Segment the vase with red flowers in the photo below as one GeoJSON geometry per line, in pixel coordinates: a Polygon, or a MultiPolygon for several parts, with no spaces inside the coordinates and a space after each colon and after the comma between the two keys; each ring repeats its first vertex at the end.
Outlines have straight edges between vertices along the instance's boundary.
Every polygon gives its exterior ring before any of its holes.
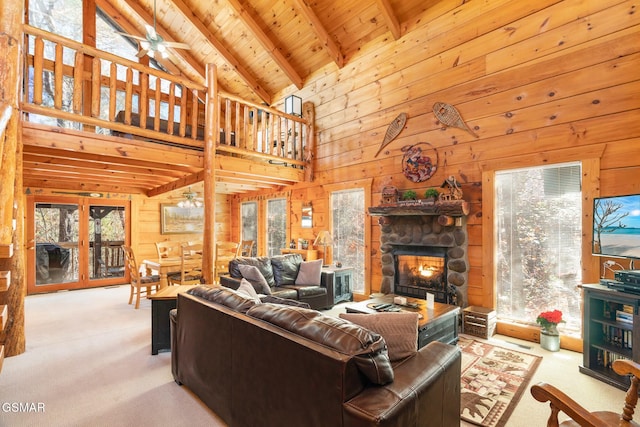
{"type": "Polygon", "coordinates": [[[562,318],[562,312],[559,310],[549,311],[540,313],[535,321],[541,326],[540,337],[540,343],[542,348],[551,351],[558,351],[560,348],[560,336],[556,326],[560,323],[565,321],[562,318]]]}

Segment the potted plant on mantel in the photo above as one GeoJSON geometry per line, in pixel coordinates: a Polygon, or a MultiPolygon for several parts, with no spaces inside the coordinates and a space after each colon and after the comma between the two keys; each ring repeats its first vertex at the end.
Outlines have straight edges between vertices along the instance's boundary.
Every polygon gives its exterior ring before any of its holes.
{"type": "Polygon", "coordinates": [[[402,195],[402,200],[408,201],[411,200],[416,200],[417,193],[413,190],[405,190],[402,195]]]}
{"type": "Polygon", "coordinates": [[[424,196],[425,198],[428,203],[435,203],[438,199],[440,194],[437,189],[433,188],[429,188],[425,191],[424,196]]]}

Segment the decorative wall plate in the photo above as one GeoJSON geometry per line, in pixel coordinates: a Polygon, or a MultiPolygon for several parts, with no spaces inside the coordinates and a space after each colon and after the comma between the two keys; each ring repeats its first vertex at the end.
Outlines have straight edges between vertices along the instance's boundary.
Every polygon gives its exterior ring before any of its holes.
{"type": "Polygon", "coordinates": [[[403,173],[407,179],[413,182],[422,182],[427,180],[433,176],[437,169],[438,163],[438,154],[436,149],[428,142],[421,142],[411,146],[406,146],[401,149],[404,153],[402,164],[403,173]]]}

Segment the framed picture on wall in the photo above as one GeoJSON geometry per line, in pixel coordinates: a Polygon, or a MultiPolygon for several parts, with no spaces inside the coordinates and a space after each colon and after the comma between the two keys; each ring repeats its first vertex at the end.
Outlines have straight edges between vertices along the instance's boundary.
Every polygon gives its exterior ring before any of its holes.
{"type": "Polygon", "coordinates": [[[182,207],[172,204],[161,204],[161,234],[180,234],[197,233],[202,234],[204,227],[204,207],[182,207]]]}

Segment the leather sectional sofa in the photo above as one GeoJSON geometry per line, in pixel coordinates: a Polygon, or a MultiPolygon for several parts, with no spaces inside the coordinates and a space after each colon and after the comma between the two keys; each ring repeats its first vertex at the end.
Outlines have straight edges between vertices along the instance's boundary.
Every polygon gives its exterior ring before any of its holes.
{"type": "Polygon", "coordinates": [[[413,354],[394,363],[389,362],[386,344],[381,336],[346,320],[330,317],[316,310],[274,303],[258,303],[224,287],[197,286],[185,293],[178,294],[177,309],[172,311],[172,372],[176,382],[187,387],[231,427],[261,427],[301,426],[310,427],[369,426],[438,427],[459,425],[461,353],[457,347],[437,342],[430,343],[413,354]]]}
{"type": "Polygon", "coordinates": [[[255,266],[258,270],[268,285],[266,292],[252,278],[248,278],[258,293],[272,295],[280,298],[293,299],[308,303],[314,309],[332,308],[333,304],[333,287],[326,287],[327,279],[324,273],[318,275],[317,283],[310,283],[302,285],[296,285],[296,280],[300,267],[304,261],[300,254],[286,254],[269,257],[237,257],[229,262],[229,276],[220,276],[220,284],[231,289],[237,289],[243,276],[240,266],[255,266]]]}

